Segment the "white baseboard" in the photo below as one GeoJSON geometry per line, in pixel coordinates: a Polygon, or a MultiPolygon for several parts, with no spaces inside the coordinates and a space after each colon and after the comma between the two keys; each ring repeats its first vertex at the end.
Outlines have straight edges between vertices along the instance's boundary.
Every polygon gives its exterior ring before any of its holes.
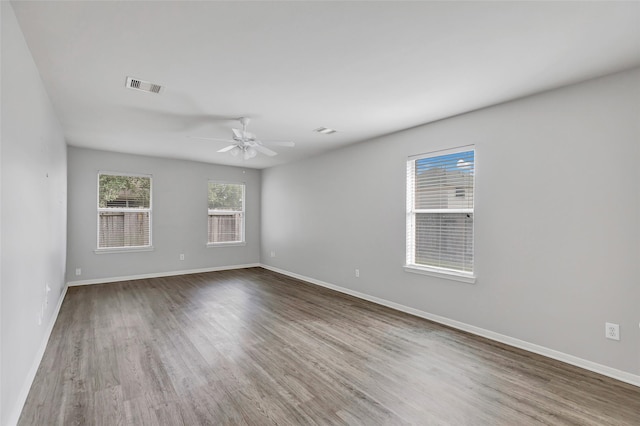
{"type": "Polygon", "coordinates": [[[262,268],[310,283],[324,287],[387,307],[464,331],[502,343],[557,360],[640,387],[640,376],[590,361],[535,344],[478,327],[426,312],[383,299],[298,274],[267,265],[261,264],[262,268]]]}
{"type": "Polygon", "coordinates": [[[15,406],[9,417],[8,425],[16,425],[19,419],[27,399],[30,390],[43,357],[49,340],[67,291],[68,286],[66,284],[62,291],[57,304],[48,324],[45,334],[35,358],[21,389],[15,406]]]}
{"type": "Polygon", "coordinates": [[[249,264],[225,266],[213,267],[187,270],[173,271],[153,273],[133,275],[129,276],[110,277],[86,280],[71,281],[66,284],[69,286],[77,286],[97,284],[143,279],[165,277],[171,276],[210,272],[227,270],[251,268],[252,267],[259,267],[262,265],[258,263],[252,263],[254,264],[249,264]]]}

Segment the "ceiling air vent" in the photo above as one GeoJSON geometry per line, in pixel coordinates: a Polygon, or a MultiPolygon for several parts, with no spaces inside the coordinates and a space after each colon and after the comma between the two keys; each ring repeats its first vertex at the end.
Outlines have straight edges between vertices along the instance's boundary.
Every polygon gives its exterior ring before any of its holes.
{"type": "Polygon", "coordinates": [[[162,88],[160,85],[145,81],[130,77],[127,77],[126,86],[127,88],[139,90],[147,92],[155,93],[159,93],[162,88]]]}
{"type": "Polygon", "coordinates": [[[325,127],[321,127],[314,130],[314,131],[318,133],[327,135],[330,134],[337,132],[335,129],[333,129],[325,127]]]}

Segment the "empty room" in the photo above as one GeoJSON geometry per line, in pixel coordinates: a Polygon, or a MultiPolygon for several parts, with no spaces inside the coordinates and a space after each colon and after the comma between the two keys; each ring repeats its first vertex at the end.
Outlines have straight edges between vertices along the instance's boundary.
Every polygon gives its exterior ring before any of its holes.
{"type": "Polygon", "coordinates": [[[338,1],[14,1],[1,1],[0,426],[53,425],[640,425],[640,2],[338,1]]]}

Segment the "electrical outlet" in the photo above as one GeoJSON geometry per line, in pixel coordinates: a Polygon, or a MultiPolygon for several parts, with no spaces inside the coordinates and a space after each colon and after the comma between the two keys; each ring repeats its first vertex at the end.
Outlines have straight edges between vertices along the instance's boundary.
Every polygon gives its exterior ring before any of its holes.
{"type": "Polygon", "coordinates": [[[76,268],[75,273],[76,276],[80,276],[81,274],[81,268],[76,268]]]}
{"type": "Polygon", "coordinates": [[[620,335],[619,324],[607,323],[605,325],[605,334],[606,338],[614,340],[620,340],[620,335]]]}
{"type": "Polygon", "coordinates": [[[275,256],[276,258],[276,253],[275,251],[271,251],[270,253],[270,257],[274,258],[275,256]]]}
{"type": "Polygon", "coordinates": [[[184,254],[180,254],[179,257],[180,261],[184,261],[185,260],[185,256],[184,254]]]}
{"type": "Polygon", "coordinates": [[[355,277],[359,277],[360,276],[360,272],[359,269],[355,269],[355,277]]]}

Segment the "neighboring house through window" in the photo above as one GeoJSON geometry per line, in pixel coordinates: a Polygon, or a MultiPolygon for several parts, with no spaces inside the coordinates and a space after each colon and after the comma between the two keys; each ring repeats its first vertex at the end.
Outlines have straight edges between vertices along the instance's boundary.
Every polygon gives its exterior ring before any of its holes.
{"type": "Polygon", "coordinates": [[[241,183],[229,183],[210,181],[208,185],[208,245],[219,245],[240,244],[245,242],[244,232],[245,224],[245,185],[241,183]]]}
{"type": "Polygon", "coordinates": [[[99,172],[98,177],[98,250],[141,248],[151,248],[151,175],[138,175],[122,174],[99,172]]]}
{"type": "Polygon", "coordinates": [[[475,170],[475,152],[472,146],[410,157],[407,163],[407,253],[406,270],[454,276],[464,281],[474,282],[474,192],[475,170]]]}

